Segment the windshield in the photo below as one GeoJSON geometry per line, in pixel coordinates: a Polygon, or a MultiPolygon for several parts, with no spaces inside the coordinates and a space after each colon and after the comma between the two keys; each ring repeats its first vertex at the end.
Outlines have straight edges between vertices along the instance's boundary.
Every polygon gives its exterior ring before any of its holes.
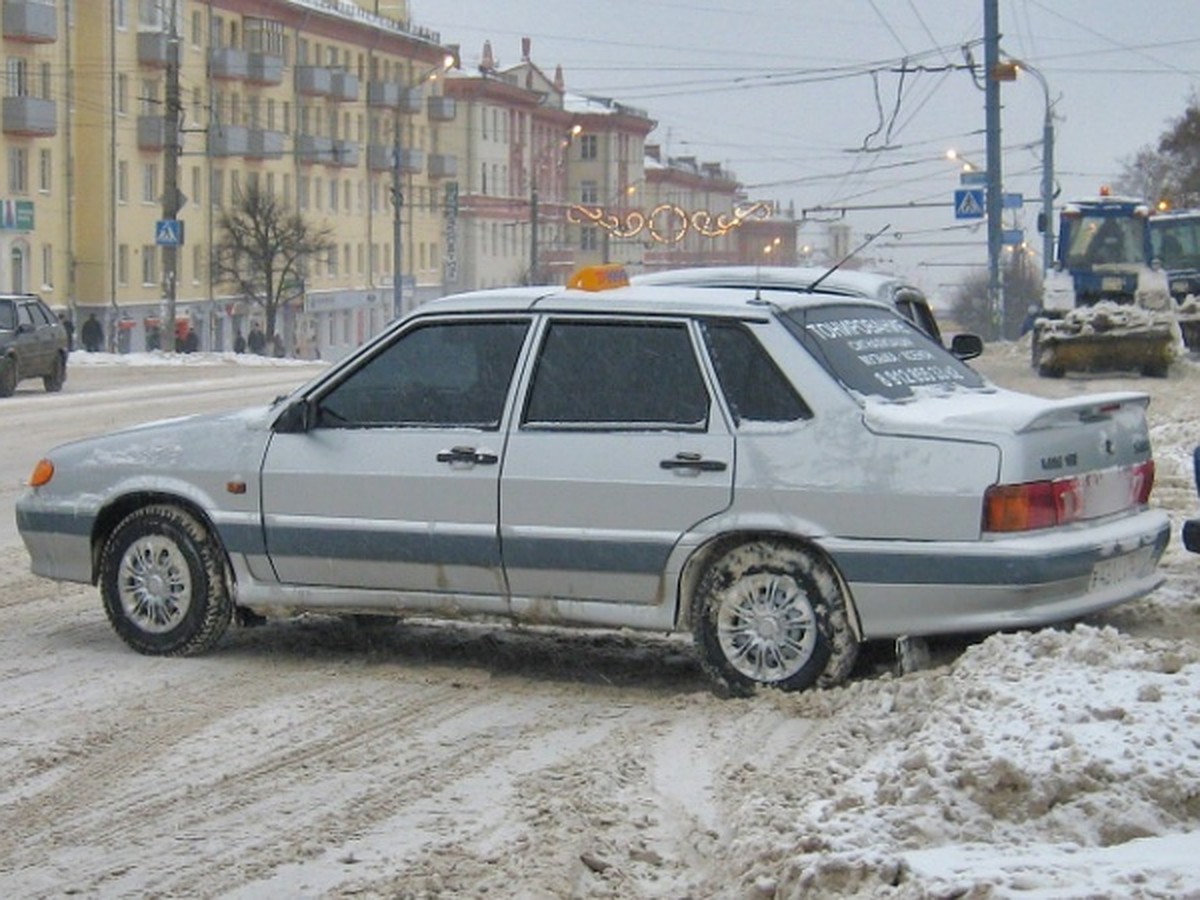
{"type": "Polygon", "coordinates": [[[1071,230],[1066,264],[1071,268],[1082,268],[1098,265],[1136,265],[1145,263],[1144,238],[1145,220],[1139,217],[1116,217],[1085,213],[1076,220],[1071,230]]]}
{"type": "Polygon", "coordinates": [[[786,312],[782,318],[788,329],[833,377],[849,389],[863,395],[898,400],[914,397],[918,389],[979,388],[987,386],[983,378],[906,320],[884,308],[850,304],[809,308],[797,307],[786,312]]]}
{"type": "Polygon", "coordinates": [[[1159,259],[1166,270],[1175,270],[1200,268],[1200,219],[1154,219],[1151,224],[1151,237],[1153,256],[1159,259]]]}

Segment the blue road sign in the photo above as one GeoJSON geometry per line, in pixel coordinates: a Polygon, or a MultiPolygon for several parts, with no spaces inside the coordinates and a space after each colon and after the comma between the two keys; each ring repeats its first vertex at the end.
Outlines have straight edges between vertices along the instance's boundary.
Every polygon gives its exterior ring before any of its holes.
{"type": "Polygon", "coordinates": [[[1001,233],[1001,241],[1003,245],[1021,245],[1024,241],[1024,230],[1019,228],[1014,229],[1003,229],[1001,233]]]}
{"type": "Polygon", "coordinates": [[[981,188],[972,188],[970,189],[958,189],[954,193],[955,218],[960,219],[980,219],[985,217],[985,190],[981,188]]]}
{"type": "Polygon", "coordinates": [[[157,245],[164,246],[179,246],[183,244],[184,226],[183,220],[172,219],[168,220],[157,220],[155,230],[155,240],[157,245]]]}
{"type": "Polygon", "coordinates": [[[1002,208],[1007,209],[1019,209],[1023,207],[1023,194],[1019,193],[1002,193],[1002,208]]]}
{"type": "Polygon", "coordinates": [[[960,184],[964,186],[977,186],[986,185],[987,181],[987,172],[978,170],[974,170],[967,172],[960,173],[960,184]]]}

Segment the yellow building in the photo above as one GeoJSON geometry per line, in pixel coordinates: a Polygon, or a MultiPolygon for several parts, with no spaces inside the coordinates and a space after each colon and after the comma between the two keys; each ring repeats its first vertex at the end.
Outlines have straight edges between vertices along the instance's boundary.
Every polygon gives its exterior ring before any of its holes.
{"type": "Polygon", "coordinates": [[[75,157],[73,212],[50,233],[69,248],[75,274],[73,295],[50,298],[73,307],[76,318],[97,311],[119,349],[142,350],[167,338],[160,332],[173,304],[178,328],[194,331],[201,349],[229,349],[237,331],[247,334],[262,312],[211,277],[210,250],[220,238],[219,215],[252,183],[281,199],[316,226],[333,232],[335,247],[326,257],[312,261],[277,329],[285,352],[337,358],[363,342],[398,313],[441,291],[441,219],[429,203],[451,166],[436,156],[437,132],[456,112],[428,73],[440,70],[449,51],[436,33],[407,24],[402,7],[394,19],[345,0],[115,0],[74,4],[74,21],[59,57],[75,72],[66,139],[75,157]],[[178,140],[178,226],[170,223],[164,198],[173,137],[178,140]],[[168,134],[174,73],[178,71],[179,134],[168,134]],[[397,186],[404,200],[399,223],[393,201],[397,186]],[[175,240],[173,293],[169,247],[175,240]],[[401,292],[394,284],[399,263],[401,292]]]}

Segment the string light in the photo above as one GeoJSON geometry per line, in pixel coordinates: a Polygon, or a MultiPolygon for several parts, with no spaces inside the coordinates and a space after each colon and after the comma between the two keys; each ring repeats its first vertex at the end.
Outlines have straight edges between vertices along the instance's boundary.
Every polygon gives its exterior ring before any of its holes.
{"type": "Polygon", "coordinates": [[[676,204],[664,203],[657,206],[647,214],[639,210],[633,210],[621,215],[609,212],[606,208],[576,204],[569,206],[567,210],[568,221],[574,224],[590,224],[600,227],[616,238],[631,238],[644,233],[657,243],[674,244],[683,241],[690,231],[711,239],[723,237],[750,219],[768,218],[772,213],[774,205],[765,201],[758,201],[752,204],[735,207],[732,213],[712,213],[707,210],[688,211],[676,204]]]}

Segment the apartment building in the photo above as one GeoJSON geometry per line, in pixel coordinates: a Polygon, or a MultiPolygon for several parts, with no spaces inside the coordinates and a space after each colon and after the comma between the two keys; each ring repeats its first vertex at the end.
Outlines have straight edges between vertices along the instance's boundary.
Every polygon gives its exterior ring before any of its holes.
{"type": "Polygon", "coordinates": [[[530,282],[564,282],[580,264],[621,261],[633,269],[730,261],[754,252],[730,230],[705,234],[699,224],[733,212],[741,196],[735,178],[719,166],[665,157],[645,141],[656,125],[646,112],[613,100],[569,93],[561,66],[549,76],[532,61],[527,38],[515,65],[501,66],[487,45],[477,68],[446,70],[458,49],[436,33],[410,23],[404,4],[356,0],[4,0],[2,20],[6,83],[0,138],[7,166],[7,192],[0,196],[0,289],[35,290],[76,322],[96,313],[114,350],[140,350],[165,345],[168,314],[204,349],[226,349],[264,318],[260,309],[214,275],[212,250],[221,236],[220,217],[246,188],[256,185],[334,236],[334,247],[295,279],[276,329],[286,353],[339,358],[375,334],[394,316],[445,292],[530,282]]]}

